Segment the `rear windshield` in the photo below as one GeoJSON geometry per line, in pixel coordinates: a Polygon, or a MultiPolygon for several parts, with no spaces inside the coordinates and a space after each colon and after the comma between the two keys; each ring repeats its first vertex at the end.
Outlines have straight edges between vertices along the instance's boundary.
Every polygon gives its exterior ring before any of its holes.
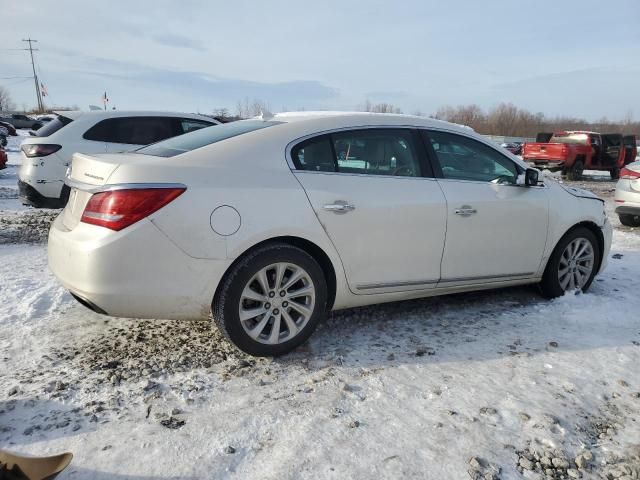
{"type": "Polygon", "coordinates": [[[62,116],[58,115],[52,120],[46,123],[39,129],[34,132],[36,137],[46,137],[51,135],[59,130],[73,121],[72,119],[62,116]]]}
{"type": "Polygon", "coordinates": [[[550,139],[549,143],[557,143],[576,144],[589,145],[588,141],[589,139],[587,134],[554,134],[550,139]]]}
{"type": "Polygon", "coordinates": [[[203,128],[199,130],[158,142],[141,148],[135,151],[136,153],[155,156],[166,157],[171,157],[203,147],[226,139],[282,123],[275,121],[249,120],[244,120],[203,128]]]}

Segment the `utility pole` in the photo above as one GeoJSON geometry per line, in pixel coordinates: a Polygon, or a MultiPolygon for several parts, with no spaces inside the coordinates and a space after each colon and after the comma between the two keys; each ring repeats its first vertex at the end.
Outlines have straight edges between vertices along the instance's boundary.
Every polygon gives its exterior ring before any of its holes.
{"type": "Polygon", "coordinates": [[[38,110],[43,113],[44,107],[41,94],[38,80],[37,75],[35,70],[35,66],[33,54],[33,51],[37,51],[39,50],[32,47],[32,43],[38,41],[29,38],[21,40],[24,42],[28,42],[29,46],[27,50],[30,52],[33,72],[33,76],[36,90],[36,94],[38,106],[38,110]]]}

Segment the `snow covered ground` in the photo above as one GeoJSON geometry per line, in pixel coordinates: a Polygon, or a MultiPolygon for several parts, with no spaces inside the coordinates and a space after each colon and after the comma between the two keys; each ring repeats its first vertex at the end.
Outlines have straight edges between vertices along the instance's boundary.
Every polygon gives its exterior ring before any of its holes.
{"type": "MultiPolygon", "coordinates": [[[[604,478],[607,473],[621,477],[640,468],[640,231],[623,227],[612,217],[616,229],[609,265],[588,293],[546,302],[530,287],[411,301],[334,313],[301,350],[279,359],[255,359],[236,352],[205,322],[136,321],[98,316],[77,304],[48,271],[45,244],[8,243],[0,247],[0,449],[40,455],[72,450],[75,459],[61,479],[291,478],[418,478],[443,479],[524,477],[537,478],[549,467],[556,478],[604,478]]],[[[606,197],[611,211],[613,183],[594,177],[581,183],[606,197]]],[[[13,172],[0,173],[1,188],[11,188],[13,172]]],[[[17,214],[16,209],[0,205],[0,218],[17,214]]],[[[20,212],[32,216],[32,208],[20,212]]]]}

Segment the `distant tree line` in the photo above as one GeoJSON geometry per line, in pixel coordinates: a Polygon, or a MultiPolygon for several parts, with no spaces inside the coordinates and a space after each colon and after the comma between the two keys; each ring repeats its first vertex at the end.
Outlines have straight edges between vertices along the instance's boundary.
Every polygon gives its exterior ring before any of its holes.
{"type": "Polygon", "coordinates": [[[619,133],[640,135],[640,122],[633,120],[630,111],[622,121],[611,121],[604,117],[594,122],[590,122],[580,118],[566,116],[548,117],[541,112],[535,113],[518,107],[511,103],[501,103],[487,112],[477,105],[446,106],[440,107],[432,117],[438,119],[469,126],[480,134],[522,137],[534,137],[539,132],[551,132],[565,130],[589,130],[604,133],[619,133]]]}

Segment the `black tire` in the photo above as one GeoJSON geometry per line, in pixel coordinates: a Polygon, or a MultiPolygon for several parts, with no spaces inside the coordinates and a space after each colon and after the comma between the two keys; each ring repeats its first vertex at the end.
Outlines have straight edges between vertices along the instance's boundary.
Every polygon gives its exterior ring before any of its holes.
{"type": "Polygon", "coordinates": [[[542,293],[546,298],[555,298],[563,295],[566,291],[561,287],[558,275],[558,271],[560,263],[560,257],[569,243],[578,238],[584,238],[590,242],[594,253],[594,263],[592,271],[587,281],[581,289],[584,293],[589,289],[598,270],[601,263],[599,244],[593,232],[584,227],[577,227],[566,234],[557,244],[547,264],[542,280],[539,285],[542,293]]]}
{"type": "Polygon", "coordinates": [[[327,306],[327,286],[323,271],[317,261],[302,249],[283,243],[270,243],[255,249],[238,261],[225,276],[212,302],[212,310],[214,321],[219,330],[238,348],[246,353],[256,356],[279,356],[291,351],[306,341],[326,314],[327,306]],[[296,335],[286,342],[275,344],[267,344],[257,341],[250,337],[241,324],[239,311],[242,291],[256,273],[270,265],[279,262],[286,262],[302,268],[308,273],[315,289],[315,301],[313,310],[308,321],[296,335]]]}
{"type": "Polygon", "coordinates": [[[617,168],[614,168],[609,171],[611,179],[614,180],[618,180],[620,176],[620,168],[616,167],[617,168]]]}
{"type": "Polygon", "coordinates": [[[567,169],[567,179],[575,181],[577,180],[581,180],[582,178],[584,167],[582,160],[576,160],[574,164],[571,168],[567,169]]]}
{"type": "Polygon", "coordinates": [[[624,214],[619,214],[619,219],[622,225],[630,227],[640,227],[640,215],[624,214]]]}
{"type": "Polygon", "coordinates": [[[70,187],[67,185],[63,185],[61,192],[60,199],[60,208],[64,208],[68,202],[70,195],[70,187]]]}

